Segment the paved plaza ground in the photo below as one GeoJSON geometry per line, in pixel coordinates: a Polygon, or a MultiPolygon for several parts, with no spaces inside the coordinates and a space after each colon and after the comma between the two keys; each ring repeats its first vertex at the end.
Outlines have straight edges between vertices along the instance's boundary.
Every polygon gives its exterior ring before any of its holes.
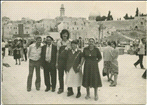
{"type": "MultiPolygon", "coordinates": [[[[78,99],[74,97],[76,97],[76,88],[74,88],[74,95],[70,97],[67,97],[67,88],[65,84],[65,90],[63,94],[58,95],[57,92],[59,84],[58,79],[57,77],[57,87],[55,92],[50,92],[52,91],[46,92],[44,91],[46,87],[45,88],[43,72],[42,68],[41,70],[41,88],[38,92],[35,88],[35,73],[34,71],[32,86],[32,90],[31,92],[27,92],[26,86],[27,86],[28,66],[28,61],[26,62],[22,61],[21,65],[15,65],[15,62],[12,56],[8,56],[6,52],[6,56],[3,61],[4,62],[10,64],[11,67],[3,67],[3,71],[2,94],[2,103],[5,104],[143,104],[147,103],[146,98],[146,80],[141,77],[143,73],[145,70],[140,69],[139,64],[137,68],[134,67],[133,64],[138,58],[138,56],[134,55],[127,55],[129,54],[120,55],[118,59],[119,63],[119,67],[118,84],[116,87],[109,87],[110,82],[107,82],[107,78],[102,76],[103,60],[99,63],[99,65],[101,76],[103,86],[102,87],[98,89],[99,99],[98,101],[94,101],[94,92],[92,87],[91,90],[91,99],[87,100],[85,100],[86,92],[86,90],[83,86],[81,89],[82,96],[78,99]]],[[[144,65],[146,64],[146,60],[144,56],[144,62],[143,60],[144,65]]]]}

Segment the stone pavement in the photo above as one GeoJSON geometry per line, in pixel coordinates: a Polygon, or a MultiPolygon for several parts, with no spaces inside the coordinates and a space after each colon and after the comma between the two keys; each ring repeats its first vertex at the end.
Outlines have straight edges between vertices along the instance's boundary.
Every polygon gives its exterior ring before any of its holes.
{"type": "MultiPolygon", "coordinates": [[[[110,82],[107,82],[107,78],[101,75],[102,82],[103,86],[102,87],[98,89],[99,99],[98,101],[94,101],[94,91],[92,87],[91,90],[91,99],[87,100],[85,100],[86,90],[83,86],[81,89],[82,96],[78,99],[74,98],[76,97],[76,88],[74,88],[74,92],[75,94],[73,96],[69,97],[66,96],[67,92],[66,85],[65,86],[65,90],[63,94],[58,95],[57,92],[59,84],[57,78],[57,85],[56,92],[44,92],[45,88],[44,82],[43,71],[41,68],[41,88],[38,92],[35,88],[35,73],[34,71],[32,86],[32,90],[31,92],[27,92],[26,88],[28,72],[28,62],[24,62],[23,61],[21,65],[15,65],[15,62],[12,56],[7,56],[4,58],[4,62],[8,63],[12,67],[3,67],[3,72],[2,93],[2,103],[5,104],[143,104],[147,103],[146,100],[146,80],[141,77],[144,71],[144,70],[140,69],[139,64],[137,68],[134,67],[133,64],[138,58],[139,57],[135,55],[131,55],[123,54],[125,55],[120,55],[118,59],[119,63],[119,67],[118,84],[116,87],[109,87],[110,82]]],[[[99,64],[100,72],[102,74],[103,63],[103,59],[99,64]]],[[[146,59],[144,59],[144,64],[145,66],[146,59]]]]}

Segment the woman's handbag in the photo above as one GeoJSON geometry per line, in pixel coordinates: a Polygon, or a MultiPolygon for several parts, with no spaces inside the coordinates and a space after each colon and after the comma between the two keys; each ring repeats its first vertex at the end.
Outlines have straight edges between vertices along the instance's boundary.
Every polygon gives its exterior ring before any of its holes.
{"type": "Polygon", "coordinates": [[[104,68],[102,71],[103,76],[104,76],[108,75],[104,72],[104,68]]]}

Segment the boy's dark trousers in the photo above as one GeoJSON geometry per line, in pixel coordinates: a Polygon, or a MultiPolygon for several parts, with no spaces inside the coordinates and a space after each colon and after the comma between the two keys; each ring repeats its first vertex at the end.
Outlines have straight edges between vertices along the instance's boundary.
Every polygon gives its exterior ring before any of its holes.
{"type": "Polygon", "coordinates": [[[27,61],[27,48],[24,48],[23,50],[25,57],[25,61],[27,61]]]}
{"type": "Polygon", "coordinates": [[[143,63],[143,55],[139,55],[139,58],[137,62],[133,64],[135,65],[137,66],[140,62],[140,67],[143,68],[144,68],[142,61],[143,63]]]}

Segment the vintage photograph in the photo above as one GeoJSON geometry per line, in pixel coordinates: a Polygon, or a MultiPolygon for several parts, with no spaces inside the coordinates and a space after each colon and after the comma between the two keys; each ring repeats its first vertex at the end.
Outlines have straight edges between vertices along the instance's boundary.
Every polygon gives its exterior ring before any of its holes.
{"type": "Polygon", "coordinates": [[[147,41],[147,15],[146,8],[147,4],[146,1],[3,1],[1,4],[1,77],[1,104],[78,104],[147,104],[146,95],[147,65],[146,61],[147,41]]]}

